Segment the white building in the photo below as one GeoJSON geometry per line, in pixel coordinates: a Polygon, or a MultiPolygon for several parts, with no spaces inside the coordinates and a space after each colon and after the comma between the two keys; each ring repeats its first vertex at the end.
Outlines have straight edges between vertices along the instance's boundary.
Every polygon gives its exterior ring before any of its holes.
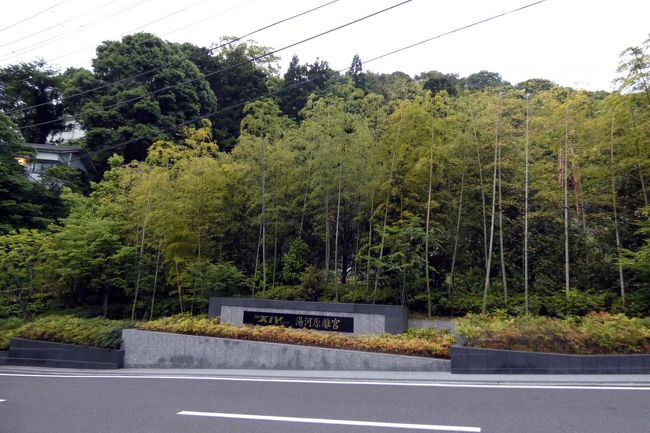
{"type": "Polygon", "coordinates": [[[24,166],[26,170],[26,175],[32,180],[40,182],[43,174],[48,168],[63,164],[80,170],[91,178],[97,176],[97,171],[92,162],[86,150],[78,147],[62,145],[42,144],[27,143],[27,146],[32,147],[37,153],[33,156],[28,156],[16,158],[20,164],[24,166]]]}

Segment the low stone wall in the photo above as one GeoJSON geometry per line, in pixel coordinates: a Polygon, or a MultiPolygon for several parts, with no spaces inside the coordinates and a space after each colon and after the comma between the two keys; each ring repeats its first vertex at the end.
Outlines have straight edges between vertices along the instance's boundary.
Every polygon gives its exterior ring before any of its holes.
{"type": "MultiPolygon", "coordinates": [[[[314,315],[320,318],[335,317],[341,319],[350,318],[353,323],[353,334],[358,335],[386,333],[402,333],[407,330],[408,322],[408,310],[405,306],[343,303],[329,303],[297,301],[214,297],[209,299],[209,318],[220,316],[221,322],[242,325],[244,321],[245,312],[252,312],[267,313],[276,315],[314,315]]],[[[313,327],[305,325],[304,328],[322,331],[338,331],[331,328],[313,327]]],[[[291,322],[283,325],[291,327],[300,327],[291,322]]]]}
{"type": "Polygon", "coordinates": [[[451,350],[451,373],[456,374],[650,374],[650,355],[573,355],[565,354],[516,351],[453,346],[451,350]]]}
{"type": "Polygon", "coordinates": [[[376,371],[449,371],[450,360],[313,347],[175,334],[126,329],[123,332],[123,345],[125,352],[124,366],[131,368],[196,368],[241,369],[311,370],[376,371]]]}
{"type": "Polygon", "coordinates": [[[116,369],[122,367],[124,352],[120,350],[114,350],[60,343],[14,338],[11,342],[6,361],[7,365],[37,366],[48,367],[103,369],[116,369]]]}
{"type": "Polygon", "coordinates": [[[8,351],[0,351],[0,365],[6,365],[6,360],[8,355],[8,351]]]}

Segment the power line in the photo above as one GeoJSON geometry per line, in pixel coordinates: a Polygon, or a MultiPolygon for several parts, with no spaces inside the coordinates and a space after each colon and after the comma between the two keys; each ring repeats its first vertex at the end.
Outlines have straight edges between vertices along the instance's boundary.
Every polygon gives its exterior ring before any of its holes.
{"type": "Polygon", "coordinates": [[[186,85],[219,73],[253,62],[315,39],[370,18],[386,12],[403,5],[413,0],[405,0],[401,2],[375,12],[333,28],[288,45],[278,49],[273,50],[219,70],[191,79],[153,91],[147,92],[143,95],[132,98],[102,107],[101,109],[93,110],[87,112],[74,115],[66,116],[18,128],[20,130],[27,129],[64,120],[76,119],[86,115],[102,112],[108,109],[123,105],[128,103],[137,101],[149,96],[186,85]]]}
{"type": "MultiPolygon", "coordinates": [[[[211,54],[219,49],[248,37],[260,32],[300,17],[323,8],[339,1],[340,0],[332,0],[318,6],[272,23],[220,44],[209,49],[207,54],[211,54]]],[[[156,68],[152,69],[111,82],[73,94],[60,98],[60,102],[76,97],[84,95],[110,86],[154,72],[159,71],[164,68],[173,65],[178,64],[178,62],[171,62],[162,65],[156,68]]],[[[50,102],[45,102],[4,112],[7,115],[20,112],[50,104],[50,102]]],[[[17,82],[7,83],[10,85],[17,82]]],[[[192,60],[191,56],[188,60],[192,60]]]]}
{"type": "Polygon", "coordinates": [[[62,0],[52,6],[38,12],[15,23],[1,29],[0,28],[0,32],[2,32],[6,30],[14,27],[29,20],[46,12],[58,6],[67,1],[68,0],[62,0]]]}
{"type": "Polygon", "coordinates": [[[399,52],[424,44],[433,40],[437,39],[462,31],[479,25],[526,9],[545,2],[547,0],[541,0],[507,11],[461,27],[459,27],[449,31],[423,40],[412,44],[375,57],[364,62],[365,63],[369,63],[399,52]]]}
{"type": "Polygon", "coordinates": [[[27,46],[17,49],[2,57],[0,60],[2,62],[9,60],[38,48],[41,48],[50,44],[66,38],[71,35],[76,34],[80,31],[84,30],[98,23],[102,23],[142,5],[143,4],[152,0],[140,0],[132,5],[125,7],[106,17],[99,18],[86,24],[83,24],[70,31],[62,33],[53,37],[44,39],[27,46]]]}
{"type": "MultiPolygon", "coordinates": [[[[160,36],[165,36],[198,24],[207,20],[224,14],[236,9],[249,2],[254,0],[248,0],[245,2],[240,4],[212,15],[203,19],[184,26],[178,29],[174,30],[170,32],[164,33],[160,36]]],[[[90,48],[95,48],[98,44],[92,44],[62,55],[48,59],[48,62],[67,57],[74,54],[81,52],[90,48]]],[[[10,82],[4,84],[8,86],[31,80],[28,78],[24,78],[26,79],[17,80],[10,82]]],[[[84,62],[70,67],[72,68],[84,65],[87,62],[84,62]]],[[[122,33],[117,37],[120,38],[128,35],[128,33],[122,33]]],[[[152,40],[148,40],[139,42],[138,45],[151,41],[152,40]]]]}
{"type": "Polygon", "coordinates": [[[115,0],[109,0],[109,1],[97,7],[78,15],[61,22],[59,22],[51,26],[46,28],[22,37],[13,40],[0,45],[0,48],[7,46],[19,41],[24,40],[45,32],[49,30],[65,24],[69,22],[82,17],[103,8],[108,5],[114,3],[115,0]]]}
{"type": "MultiPolygon", "coordinates": [[[[171,132],[179,128],[217,115],[243,106],[249,103],[275,96],[285,91],[325,78],[330,78],[348,69],[347,67],[316,77],[299,82],[264,94],[257,97],[248,99],[212,112],[182,122],[165,129],[169,132],[171,132]]],[[[545,2],[547,0],[540,0],[535,2],[471,23],[434,36],[385,53],[374,57],[364,62],[366,64],[421,45],[426,43],[461,31],[529,8],[545,2]]],[[[88,156],[93,155],[142,140],[145,138],[135,138],[124,141],[93,151],[87,151],[88,156]]],[[[75,157],[70,160],[79,160],[83,157],[75,157]]]]}
{"type": "Polygon", "coordinates": [[[127,31],[126,33],[130,33],[134,31],[139,30],[150,25],[157,23],[164,20],[168,18],[179,14],[189,9],[197,6],[207,1],[208,0],[199,0],[199,1],[177,10],[169,14],[139,26],[127,31]]]}

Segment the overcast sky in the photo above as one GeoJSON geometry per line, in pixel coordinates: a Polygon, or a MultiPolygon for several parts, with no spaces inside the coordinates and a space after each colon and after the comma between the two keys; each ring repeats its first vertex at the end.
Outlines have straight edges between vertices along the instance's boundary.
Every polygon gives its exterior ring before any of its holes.
{"type": "MultiPolygon", "coordinates": [[[[498,72],[513,84],[529,78],[546,78],[563,85],[594,90],[611,90],[620,52],[629,46],[642,44],[650,32],[650,0],[548,0],[535,6],[364,65],[364,69],[379,72],[403,71],[412,76],[430,70],[467,75],[482,70],[498,72]]],[[[209,46],[225,35],[240,36],[282,19],[326,3],[330,0],[59,0],[3,0],[0,22],[0,66],[41,58],[58,67],[80,66],[89,67],[95,48],[101,41],[118,39],[123,35],[141,31],[151,32],[167,40],[209,46]],[[14,24],[53,6],[55,7],[19,24],[14,24]]],[[[348,67],[354,54],[359,54],[362,61],[527,4],[535,0],[414,0],[385,13],[282,52],[281,68],[284,72],[292,54],[298,54],[302,63],[314,61],[318,57],[329,62],[334,70],[348,67]]],[[[250,36],[261,45],[280,48],[395,4],[401,0],[340,0],[318,11],[250,36]]]]}

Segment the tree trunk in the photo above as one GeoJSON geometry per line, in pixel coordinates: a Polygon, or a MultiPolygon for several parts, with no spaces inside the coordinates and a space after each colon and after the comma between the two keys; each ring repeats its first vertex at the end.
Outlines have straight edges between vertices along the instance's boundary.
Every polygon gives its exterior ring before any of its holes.
{"type": "Polygon", "coordinates": [[[151,303],[150,316],[150,320],[154,319],[153,318],[153,315],[155,303],[155,300],[157,284],[159,269],[161,250],[161,248],[162,240],[159,240],[159,242],[156,260],[156,264],[154,278],[153,289],[151,303]]]}
{"type": "Polygon", "coordinates": [[[347,283],[347,279],[348,271],[347,271],[349,264],[349,255],[348,251],[344,248],[342,248],[342,252],[341,257],[342,255],[341,270],[341,281],[340,279],[341,284],[345,284],[347,283]]]}
{"type": "Polygon", "coordinates": [[[368,231],[368,248],[367,255],[366,278],[366,290],[369,291],[370,289],[370,279],[371,257],[372,233],[373,229],[372,218],[374,211],[374,189],[371,195],[371,200],[369,216],[368,221],[369,226],[368,231]]]}
{"type": "Polygon", "coordinates": [[[178,292],[179,304],[180,312],[182,313],[184,312],[182,298],[182,290],[180,282],[180,278],[178,266],[178,260],[179,259],[175,258],[175,264],[176,276],[178,292]]]}
{"type": "Polygon", "coordinates": [[[429,261],[429,242],[430,220],[431,208],[432,188],[433,166],[433,161],[434,139],[435,135],[433,110],[432,110],[431,133],[431,137],[429,153],[429,176],[428,189],[425,234],[425,255],[424,259],[425,269],[425,277],[427,297],[427,316],[430,320],[432,316],[432,303],[430,282],[429,261]]]}
{"type": "Polygon", "coordinates": [[[273,264],[272,283],[272,287],[276,287],[275,286],[277,267],[277,255],[278,235],[278,231],[279,209],[279,203],[276,203],[276,208],[274,226],[274,249],[273,264]]]}
{"type": "Polygon", "coordinates": [[[524,281],[525,313],[527,316],[529,312],[528,291],[529,287],[528,268],[529,268],[528,263],[529,219],[528,221],[529,213],[529,95],[526,95],[526,118],[525,141],[525,192],[524,215],[524,281]]]}
{"type": "Polygon", "coordinates": [[[261,246],[262,256],[262,291],[265,292],[267,279],[266,266],[266,194],[265,149],[265,142],[262,138],[261,145],[261,182],[262,188],[261,209],[262,231],[262,242],[261,246]]]}
{"type": "Polygon", "coordinates": [[[490,229],[489,243],[487,255],[486,272],[483,295],[482,308],[482,314],[486,314],[487,310],[487,298],[490,281],[491,264],[493,244],[495,220],[496,191],[497,175],[498,154],[499,150],[499,139],[500,117],[500,111],[497,115],[496,132],[496,136],[494,154],[494,167],[493,171],[492,194],[491,216],[490,229]]]}
{"type": "Polygon", "coordinates": [[[103,310],[103,318],[107,319],[108,315],[109,297],[109,289],[106,288],[104,289],[102,306],[103,310]]]}
{"type": "MultiPolygon", "coordinates": [[[[355,239],[355,248],[354,259],[352,262],[353,271],[350,273],[355,275],[355,281],[359,282],[358,281],[359,277],[359,268],[357,260],[359,256],[360,247],[361,227],[361,222],[360,224],[362,214],[361,209],[361,196],[359,193],[357,203],[357,208],[356,215],[358,218],[356,225],[357,229],[355,239]]],[[[343,281],[343,275],[341,283],[344,284],[347,283],[343,281]]],[[[361,182],[361,180],[358,181],[361,182]]]]}
{"type": "MultiPolygon", "coordinates": [[[[395,146],[394,145],[391,161],[385,205],[384,214],[382,233],[380,245],[379,262],[380,267],[382,261],[385,242],[385,237],[387,225],[388,211],[390,199],[394,168],[396,161],[397,149],[399,145],[403,117],[400,112],[400,118],[398,124],[398,128],[395,146]]],[[[375,302],[381,270],[379,266],[376,272],[373,295],[373,305],[375,302]]]]}
{"type": "Polygon", "coordinates": [[[506,306],[508,297],[507,280],[505,264],[505,260],[503,236],[503,219],[502,196],[502,169],[501,146],[499,146],[498,157],[498,189],[499,211],[499,225],[500,259],[503,290],[504,298],[504,302],[506,306]]]}
{"type": "Polygon", "coordinates": [[[312,158],[313,150],[310,146],[309,156],[307,161],[308,167],[308,172],[305,187],[304,193],[303,202],[301,213],[301,217],[298,235],[299,240],[302,236],[303,229],[308,197],[308,195],[311,178],[312,170],[312,158]]]}
{"type": "Polygon", "coordinates": [[[256,252],[256,254],[254,272],[254,280],[252,292],[253,296],[255,293],[255,289],[257,284],[258,272],[259,264],[260,252],[262,240],[262,223],[260,219],[260,223],[258,237],[258,242],[256,252]]]}
{"type": "MultiPolygon", "coordinates": [[[[202,245],[201,240],[201,225],[200,218],[197,211],[197,255],[199,266],[202,267],[201,254],[202,253],[201,248],[202,245]]],[[[202,276],[203,269],[199,269],[199,274],[196,276],[194,278],[192,290],[192,295],[190,313],[193,315],[196,296],[197,283],[197,277],[203,279],[202,276]]]]}
{"type": "MultiPolygon", "coordinates": [[[[464,184],[466,171],[466,164],[465,142],[463,142],[462,156],[463,166],[461,177],[458,208],[456,224],[454,232],[452,260],[450,274],[450,286],[447,293],[451,294],[451,291],[454,287],[454,282],[455,264],[456,262],[460,228],[462,212],[464,188],[464,184]]],[[[430,186],[431,188],[431,181],[430,186]]]]}
{"type": "Polygon", "coordinates": [[[325,258],[324,262],[325,283],[329,282],[329,277],[330,265],[329,261],[330,257],[330,237],[329,204],[329,189],[326,190],[325,205],[325,258]]]}
{"type": "MultiPolygon", "coordinates": [[[[338,182],[337,203],[335,233],[334,263],[334,277],[336,281],[336,279],[338,260],[339,229],[340,221],[341,195],[342,186],[343,168],[343,149],[341,149],[341,154],[339,164],[339,177],[338,182]]],[[[335,301],[338,302],[339,295],[338,292],[338,287],[339,286],[335,285],[335,301]]]]}
{"type": "Polygon", "coordinates": [[[567,298],[568,298],[570,290],[570,275],[569,252],[569,225],[568,208],[569,210],[568,201],[568,106],[565,115],[565,138],[563,156],[563,186],[564,192],[563,196],[564,206],[564,232],[565,254],[565,290],[567,298]]]}
{"type": "MultiPolygon", "coordinates": [[[[646,208],[649,204],[645,181],[643,174],[643,169],[640,163],[637,163],[637,168],[639,175],[641,186],[642,197],[644,201],[644,205],[646,208]]],[[[633,129],[635,132],[636,137],[637,123],[636,114],[636,110],[631,110],[631,114],[633,121],[633,129]]],[[[644,158],[639,148],[638,141],[635,140],[635,147],[638,155],[644,158]]]]}
{"type": "MultiPolygon", "coordinates": [[[[329,282],[329,277],[330,265],[329,261],[330,257],[330,239],[329,204],[329,186],[327,182],[328,178],[324,183],[326,189],[325,208],[325,283],[329,282]]],[[[330,114],[328,110],[327,117],[327,134],[329,147],[331,147],[330,114]]]]}
{"type": "Polygon", "coordinates": [[[479,177],[481,193],[482,207],[482,216],[484,256],[484,262],[487,267],[487,255],[488,257],[487,245],[488,241],[487,236],[487,228],[486,205],[484,181],[483,177],[482,166],[478,136],[475,124],[474,116],[473,111],[470,104],[468,106],[469,110],[471,119],[471,124],[474,136],[477,156],[477,160],[479,172],[479,177]]]}
{"type": "Polygon", "coordinates": [[[616,187],[615,182],[614,159],[614,126],[615,118],[612,114],[610,133],[610,170],[611,184],[612,202],[614,221],[615,235],[617,255],[617,260],[619,275],[619,281],[621,300],[624,309],[625,307],[625,287],[623,269],[621,261],[621,245],[619,231],[617,212],[616,187]]]}
{"type": "Polygon", "coordinates": [[[150,203],[150,194],[147,198],[147,204],[144,217],[143,216],[142,232],[141,243],[140,247],[138,263],[138,267],[134,297],[132,308],[131,316],[131,320],[135,320],[135,312],[137,300],[139,293],[139,288],[141,277],[142,257],[143,257],[146,232],[146,226],[150,203]]]}

